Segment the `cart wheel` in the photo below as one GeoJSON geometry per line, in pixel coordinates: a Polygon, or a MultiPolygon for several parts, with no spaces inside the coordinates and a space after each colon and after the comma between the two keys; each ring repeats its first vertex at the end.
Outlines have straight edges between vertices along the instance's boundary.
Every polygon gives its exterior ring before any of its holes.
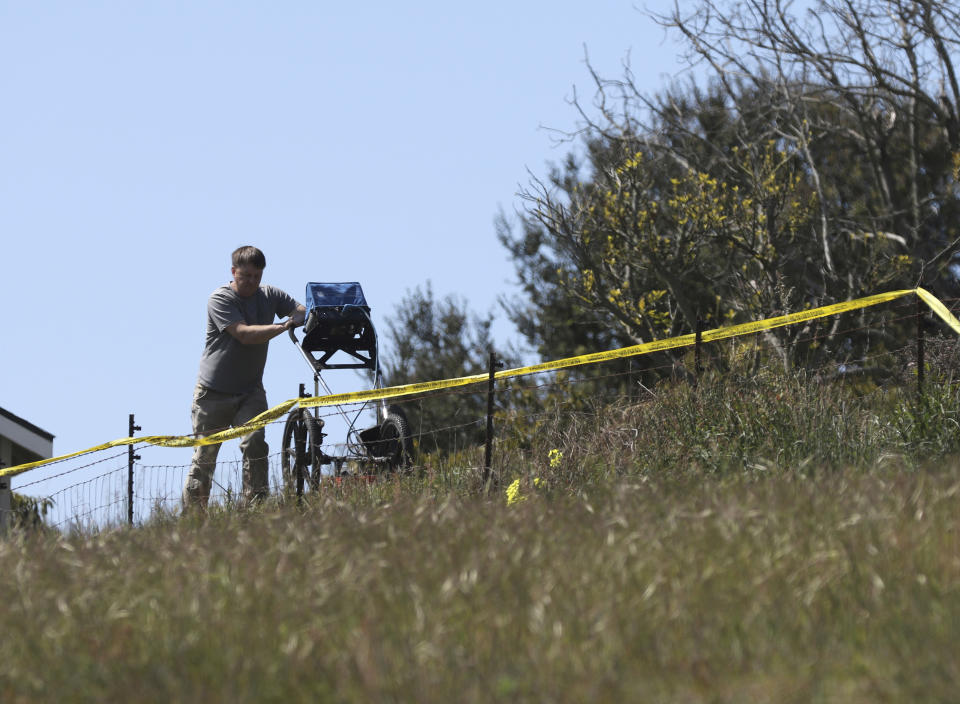
{"type": "Polygon", "coordinates": [[[320,449],[324,435],[322,431],[323,424],[306,409],[296,409],[288,415],[284,428],[282,439],[281,465],[284,489],[288,491],[295,491],[299,497],[307,487],[314,490],[318,487],[321,474],[321,454],[320,449]]]}
{"type": "Polygon", "coordinates": [[[391,405],[387,409],[387,415],[380,428],[380,453],[389,458],[388,471],[396,471],[410,467],[412,463],[412,439],[407,418],[403,410],[398,406],[391,405]]]}

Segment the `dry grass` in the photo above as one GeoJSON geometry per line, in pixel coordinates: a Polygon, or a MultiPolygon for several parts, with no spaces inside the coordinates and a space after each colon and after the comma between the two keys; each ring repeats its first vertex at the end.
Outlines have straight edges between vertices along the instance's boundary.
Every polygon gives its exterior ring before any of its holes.
{"type": "Polygon", "coordinates": [[[508,481],[519,477],[522,499],[508,506],[502,494],[478,498],[476,473],[438,462],[428,475],[325,493],[303,507],[277,505],[251,512],[214,511],[205,522],[159,517],[144,527],[74,535],[20,535],[0,543],[0,590],[5,634],[0,643],[0,701],[491,701],[812,702],[955,701],[960,682],[960,463],[953,458],[957,439],[932,427],[932,420],[953,417],[957,403],[949,389],[918,409],[897,395],[809,388],[795,380],[772,379],[736,389],[718,383],[696,391],[663,388],[649,403],[603,407],[575,418],[560,417],[534,437],[505,439],[496,455],[508,481]],[[550,468],[547,449],[559,449],[564,456],[550,468]]]}

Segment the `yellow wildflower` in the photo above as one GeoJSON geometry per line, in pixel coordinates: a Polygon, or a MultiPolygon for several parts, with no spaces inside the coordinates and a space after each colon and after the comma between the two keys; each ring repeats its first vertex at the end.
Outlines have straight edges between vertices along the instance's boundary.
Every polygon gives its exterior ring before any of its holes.
{"type": "Polygon", "coordinates": [[[507,505],[509,506],[522,501],[526,500],[526,497],[520,494],[520,479],[517,478],[507,487],[506,492],[507,505]]]}

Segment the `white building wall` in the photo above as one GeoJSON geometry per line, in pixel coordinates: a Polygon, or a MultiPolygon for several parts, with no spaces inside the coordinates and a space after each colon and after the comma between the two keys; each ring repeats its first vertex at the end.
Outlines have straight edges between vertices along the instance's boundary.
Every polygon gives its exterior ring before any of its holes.
{"type": "Polygon", "coordinates": [[[47,458],[52,456],[53,448],[53,442],[42,437],[4,416],[0,416],[0,436],[42,457],[47,458]]]}

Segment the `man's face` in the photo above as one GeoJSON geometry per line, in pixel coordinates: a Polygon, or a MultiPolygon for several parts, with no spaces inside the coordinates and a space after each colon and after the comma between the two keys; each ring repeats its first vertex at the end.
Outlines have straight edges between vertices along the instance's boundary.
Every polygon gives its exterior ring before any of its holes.
{"type": "Polygon", "coordinates": [[[236,293],[242,297],[248,297],[254,295],[257,291],[261,281],[263,270],[249,265],[244,265],[239,267],[232,267],[231,271],[233,278],[231,286],[236,293]]]}

